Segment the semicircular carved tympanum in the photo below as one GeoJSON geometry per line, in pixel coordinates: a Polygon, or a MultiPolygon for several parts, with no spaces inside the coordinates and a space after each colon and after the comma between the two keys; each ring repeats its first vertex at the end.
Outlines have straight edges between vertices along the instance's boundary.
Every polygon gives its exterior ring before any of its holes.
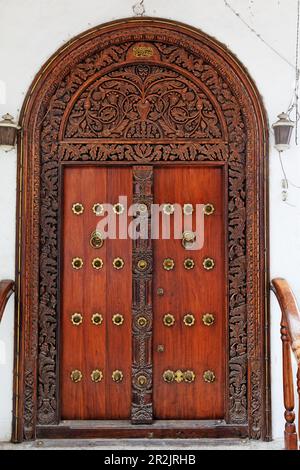
{"type": "Polygon", "coordinates": [[[29,163],[22,171],[20,180],[26,185],[20,209],[31,223],[22,228],[22,240],[31,240],[31,248],[24,242],[21,256],[24,275],[19,286],[19,292],[23,302],[22,353],[20,366],[25,372],[19,376],[19,389],[24,390],[23,399],[16,400],[15,440],[32,439],[36,434],[36,426],[55,425],[59,420],[57,376],[58,372],[57,335],[59,296],[59,260],[58,255],[59,229],[60,167],[67,162],[129,162],[147,164],[182,162],[222,163],[227,166],[228,208],[228,361],[226,401],[226,420],[229,425],[248,426],[250,438],[266,438],[268,431],[265,355],[264,266],[264,188],[263,183],[265,146],[264,115],[254,86],[243,69],[224,47],[200,32],[162,20],[141,19],[132,21],[124,21],[98,28],[76,39],[58,53],[37,78],[23,110],[23,159],[29,163]]]}
{"type": "Polygon", "coordinates": [[[167,67],[139,63],[135,65],[128,65],[112,71],[97,79],[82,90],[79,95],[71,105],[63,135],[64,139],[77,138],[118,139],[122,140],[127,139],[194,139],[225,140],[224,124],[220,107],[208,90],[203,91],[196,83],[192,83],[188,78],[167,67]]]}

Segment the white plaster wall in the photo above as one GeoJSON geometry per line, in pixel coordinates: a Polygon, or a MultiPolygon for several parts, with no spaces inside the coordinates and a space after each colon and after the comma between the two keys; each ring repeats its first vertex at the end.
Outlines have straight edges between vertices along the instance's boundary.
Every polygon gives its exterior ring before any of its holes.
{"type": "MultiPolygon", "coordinates": [[[[39,68],[61,45],[75,35],[99,24],[120,18],[132,16],[132,6],[135,0],[0,0],[0,115],[9,112],[17,117],[26,92],[39,68]],[[6,88],[6,98],[3,97],[3,82],[6,88]]],[[[293,86],[293,69],[272,52],[241,23],[225,6],[223,0],[145,0],[146,12],[148,16],[167,18],[180,21],[199,28],[226,44],[247,68],[255,81],[264,101],[270,122],[274,122],[277,114],[288,107],[293,86]]],[[[300,298],[300,190],[290,189],[290,201],[295,207],[288,206],[281,201],[281,170],[276,152],[271,147],[270,158],[270,220],[271,276],[285,276],[290,282],[299,300],[300,298]]],[[[296,23],[296,0],[231,0],[231,4],[276,48],[290,61],[294,62],[294,47],[296,23]]],[[[15,150],[7,154],[0,150],[0,279],[14,277],[14,266],[16,163],[15,150]]],[[[0,440],[9,440],[11,431],[13,339],[13,302],[11,299],[0,327],[0,440]]],[[[280,314],[276,303],[272,297],[271,310],[273,437],[281,437],[283,428],[281,378],[281,353],[279,335],[279,324],[280,314]]],[[[287,171],[291,179],[300,186],[300,174],[299,149],[294,146],[284,156],[287,171]]]]}

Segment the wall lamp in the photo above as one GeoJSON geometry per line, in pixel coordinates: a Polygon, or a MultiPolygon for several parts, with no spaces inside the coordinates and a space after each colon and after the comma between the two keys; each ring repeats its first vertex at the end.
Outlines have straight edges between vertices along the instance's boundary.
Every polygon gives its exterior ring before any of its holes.
{"type": "Polygon", "coordinates": [[[279,120],[275,123],[274,123],[272,127],[274,131],[275,141],[275,147],[280,153],[290,148],[290,142],[294,127],[295,127],[295,122],[291,121],[287,113],[282,113],[278,115],[279,120]]]}
{"type": "Polygon", "coordinates": [[[14,117],[9,114],[5,114],[0,122],[0,148],[4,149],[7,152],[13,149],[15,145],[18,131],[22,128],[18,125],[18,124],[14,122],[13,118],[14,117]]]}

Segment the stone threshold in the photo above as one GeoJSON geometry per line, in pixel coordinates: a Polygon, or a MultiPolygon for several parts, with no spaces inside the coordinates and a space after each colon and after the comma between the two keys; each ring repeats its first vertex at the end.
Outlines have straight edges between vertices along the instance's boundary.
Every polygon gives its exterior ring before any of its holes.
{"type": "Polygon", "coordinates": [[[167,439],[163,440],[153,439],[112,439],[90,440],[66,439],[54,440],[47,439],[18,444],[6,443],[4,442],[0,443],[0,450],[94,450],[147,450],[145,451],[157,450],[214,450],[283,450],[284,446],[283,439],[276,439],[270,442],[255,441],[246,439],[189,439],[167,439]]]}

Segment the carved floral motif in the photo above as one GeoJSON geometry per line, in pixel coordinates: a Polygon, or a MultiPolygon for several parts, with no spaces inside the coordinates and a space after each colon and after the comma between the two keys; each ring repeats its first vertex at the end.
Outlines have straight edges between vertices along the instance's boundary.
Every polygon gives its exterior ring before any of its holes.
{"type": "Polygon", "coordinates": [[[103,76],[87,87],[80,95],[73,106],[68,118],[65,134],[65,138],[109,138],[125,140],[130,139],[151,139],[170,138],[217,139],[222,137],[221,125],[216,111],[209,97],[189,80],[178,73],[165,67],[151,66],[144,64],[138,64],[120,68],[103,76]]]}

